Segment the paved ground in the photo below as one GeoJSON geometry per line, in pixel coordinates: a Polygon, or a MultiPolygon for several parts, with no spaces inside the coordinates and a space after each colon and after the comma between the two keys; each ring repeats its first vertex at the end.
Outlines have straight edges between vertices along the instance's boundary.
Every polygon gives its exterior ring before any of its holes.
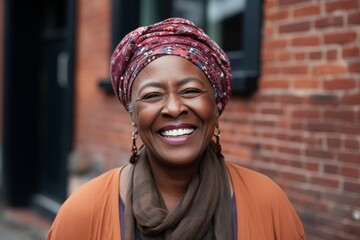
{"type": "Polygon", "coordinates": [[[2,220],[0,222],[0,240],[36,240],[39,239],[35,237],[29,230],[7,223],[2,220]]]}
{"type": "Polygon", "coordinates": [[[2,180],[2,151],[1,153],[2,147],[0,143],[0,240],[45,240],[47,231],[49,228],[50,224],[47,220],[40,217],[36,214],[27,209],[13,209],[5,207],[3,203],[2,180]]]}
{"type": "Polygon", "coordinates": [[[19,210],[15,209],[6,209],[0,202],[0,240],[44,240],[46,237],[46,233],[48,228],[47,221],[44,221],[35,214],[28,210],[24,209],[19,210]]]}

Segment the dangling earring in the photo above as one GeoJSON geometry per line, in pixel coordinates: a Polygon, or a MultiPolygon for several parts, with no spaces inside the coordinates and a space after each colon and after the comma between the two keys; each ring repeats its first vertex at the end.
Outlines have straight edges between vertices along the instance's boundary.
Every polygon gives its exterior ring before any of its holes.
{"type": "Polygon", "coordinates": [[[222,156],[221,152],[222,148],[221,150],[220,137],[220,130],[221,129],[217,128],[218,132],[215,134],[214,132],[214,135],[216,139],[216,141],[214,145],[214,151],[218,156],[222,156]]]}
{"type": "Polygon", "coordinates": [[[132,145],[131,152],[132,154],[129,161],[131,164],[135,164],[138,159],[138,150],[136,145],[136,141],[138,136],[137,132],[133,132],[132,135],[132,145]]]}

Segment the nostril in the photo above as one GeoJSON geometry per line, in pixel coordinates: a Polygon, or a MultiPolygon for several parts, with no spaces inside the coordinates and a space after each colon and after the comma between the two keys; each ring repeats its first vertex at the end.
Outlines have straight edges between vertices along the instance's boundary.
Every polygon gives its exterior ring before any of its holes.
{"type": "Polygon", "coordinates": [[[188,110],[187,109],[187,108],[183,103],[180,97],[170,95],[172,96],[168,96],[164,103],[163,110],[162,108],[162,113],[169,116],[173,118],[176,118],[181,115],[188,110]]]}

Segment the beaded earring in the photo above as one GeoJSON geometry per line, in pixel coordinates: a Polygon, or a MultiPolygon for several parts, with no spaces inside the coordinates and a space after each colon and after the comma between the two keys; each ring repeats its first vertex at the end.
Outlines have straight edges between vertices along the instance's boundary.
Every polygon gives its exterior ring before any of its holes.
{"type": "Polygon", "coordinates": [[[214,132],[214,135],[216,139],[214,146],[214,151],[217,155],[222,156],[221,151],[222,150],[220,142],[220,130],[221,129],[217,128],[217,133],[215,134],[214,132]]]}
{"type": "Polygon", "coordinates": [[[131,164],[135,164],[138,159],[139,155],[138,157],[138,150],[136,145],[136,141],[138,136],[137,132],[133,132],[132,135],[132,143],[131,154],[132,154],[129,161],[131,164]]]}

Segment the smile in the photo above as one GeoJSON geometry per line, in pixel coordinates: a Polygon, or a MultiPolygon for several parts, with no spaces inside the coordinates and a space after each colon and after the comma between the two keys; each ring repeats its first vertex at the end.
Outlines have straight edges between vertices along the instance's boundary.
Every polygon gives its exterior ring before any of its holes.
{"type": "Polygon", "coordinates": [[[177,129],[167,130],[161,131],[160,134],[161,135],[164,137],[178,137],[186,135],[189,135],[195,131],[195,129],[193,128],[180,128],[182,129],[177,129]]]}

